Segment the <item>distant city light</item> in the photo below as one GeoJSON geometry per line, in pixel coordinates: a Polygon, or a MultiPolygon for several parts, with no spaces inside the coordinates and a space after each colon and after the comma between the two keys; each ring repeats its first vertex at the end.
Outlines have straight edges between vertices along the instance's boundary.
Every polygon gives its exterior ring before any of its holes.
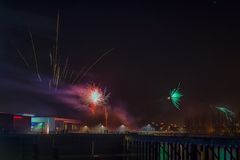
{"type": "Polygon", "coordinates": [[[24,117],[16,115],[12,117],[15,119],[22,119],[24,117]]]}
{"type": "Polygon", "coordinates": [[[20,115],[25,116],[33,117],[36,116],[34,114],[24,113],[20,115]]]}
{"type": "Polygon", "coordinates": [[[123,128],[126,126],[122,124],[120,127],[123,128]]]}

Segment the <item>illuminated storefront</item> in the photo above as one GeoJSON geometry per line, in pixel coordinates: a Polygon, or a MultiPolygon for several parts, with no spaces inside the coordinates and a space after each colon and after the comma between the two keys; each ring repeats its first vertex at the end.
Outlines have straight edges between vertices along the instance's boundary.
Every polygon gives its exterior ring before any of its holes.
{"type": "Polygon", "coordinates": [[[47,133],[45,134],[52,133],[72,133],[79,132],[80,130],[80,128],[81,122],[77,120],[71,119],[62,118],[52,117],[32,117],[31,124],[31,131],[37,133],[47,133]]]}

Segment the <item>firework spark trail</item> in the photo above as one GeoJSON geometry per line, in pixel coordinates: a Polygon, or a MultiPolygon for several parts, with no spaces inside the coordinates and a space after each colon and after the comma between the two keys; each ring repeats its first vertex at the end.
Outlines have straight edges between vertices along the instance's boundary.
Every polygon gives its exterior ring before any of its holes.
{"type": "Polygon", "coordinates": [[[60,13],[58,9],[57,21],[56,26],[56,42],[55,46],[56,44],[55,49],[55,55],[57,59],[58,56],[58,44],[59,30],[59,23],[60,13]]]}
{"type": "Polygon", "coordinates": [[[71,74],[70,67],[66,68],[66,70],[63,75],[63,79],[62,77],[63,80],[68,80],[68,78],[70,75],[71,74]]]}
{"type": "MultiPolygon", "coordinates": [[[[68,75],[69,76],[68,80],[73,84],[77,83],[82,80],[93,67],[105,56],[110,53],[113,49],[111,49],[106,52],[99,57],[94,63],[89,66],[85,72],[84,71],[85,67],[80,71],[78,75],[74,78],[74,74],[75,73],[71,72],[68,60],[68,57],[65,63],[65,66],[62,67],[60,63],[59,55],[58,50],[59,32],[60,13],[58,9],[56,27],[56,31],[55,48],[55,52],[54,50],[52,54],[51,51],[49,56],[50,58],[50,65],[52,69],[53,78],[52,78],[51,82],[54,87],[55,85],[55,88],[58,88],[59,82],[62,80],[67,80],[68,75]]],[[[49,86],[51,86],[50,84],[49,86]]]]}
{"type": "Polygon", "coordinates": [[[60,57],[58,56],[56,56],[56,63],[55,61],[56,65],[56,70],[55,77],[56,81],[55,85],[55,89],[57,89],[59,84],[60,78],[61,68],[60,61],[60,57]]]}
{"type": "Polygon", "coordinates": [[[78,81],[79,83],[81,81],[92,68],[105,56],[114,50],[114,48],[113,48],[109,50],[103,54],[93,63],[92,62],[92,66],[91,64],[87,69],[82,75],[78,81]]]}
{"type": "Polygon", "coordinates": [[[104,100],[103,104],[104,108],[104,112],[105,122],[105,126],[108,127],[108,121],[109,109],[108,111],[109,107],[108,109],[109,104],[109,100],[110,96],[111,93],[107,93],[107,89],[105,88],[103,92],[104,100]]]}
{"type": "Polygon", "coordinates": [[[51,59],[52,69],[53,78],[52,82],[56,89],[58,88],[59,84],[62,80],[66,80],[68,75],[70,76],[70,73],[72,77],[73,76],[70,70],[69,62],[68,58],[66,59],[65,64],[63,67],[61,64],[61,60],[58,51],[59,32],[59,31],[60,13],[58,9],[57,21],[56,26],[56,33],[55,46],[55,50],[52,55],[51,53],[50,55],[51,59]]]}
{"type": "Polygon", "coordinates": [[[183,95],[179,90],[180,90],[179,85],[180,87],[180,82],[177,87],[178,88],[176,88],[172,90],[170,90],[170,96],[167,98],[170,99],[175,107],[180,110],[180,100],[183,95]]]}
{"type": "Polygon", "coordinates": [[[57,89],[59,84],[60,78],[60,74],[61,70],[60,66],[57,66],[57,70],[56,73],[57,71],[56,76],[56,84],[55,89],[57,89]]]}
{"type": "Polygon", "coordinates": [[[227,119],[231,120],[231,119],[234,115],[235,113],[229,109],[228,108],[227,106],[221,106],[223,107],[219,106],[221,107],[216,107],[220,112],[224,113],[224,114],[226,118],[227,119]]]}
{"type": "Polygon", "coordinates": [[[108,109],[106,105],[104,108],[104,112],[105,122],[105,126],[108,127],[108,109]]]}
{"type": "Polygon", "coordinates": [[[52,85],[52,80],[49,80],[49,85],[48,83],[49,89],[51,89],[52,85]]]}
{"type": "Polygon", "coordinates": [[[61,75],[61,79],[65,80],[67,75],[68,75],[68,57],[65,62],[65,67],[64,65],[63,71],[61,75]]]}
{"type": "MultiPolygon", "coordinates": [[[[52,76],[51,81],[50,79],[48,83],[49,89],[53,86],[56,90],[57,89],[59,85],[63,80],[66,81],[71,82],[69,83],[73,84],[77,83],[82,80],[93,67],[105,56],[111,52],[112,52],[113,48],[104,53],[98,58],[85,70],[84,66],[79,73],[75,76],[74,73],[71,69],[69,64],[69,60],[67,57],[65,64],[66,65],[61,65],[61,60],[58,51],[59,35],[59,31],[60,13],[58,9],[58,11],[56,23],[56,34],[55,45],[56,46],[51,49],[50,48],[49,56],[50,68],[52,76]]],[[[39,80],[42,81],[42,79],[39,72],[39,68],[38,59],[35,46],[33,39],[32,33],[30,32],[29,32],[31,40],[34,57],[35,63],[36,73],[39,80]]],[[[18,52],[20,56],[23,60],[26,65],[26,66],[30,66],[26,59],[25,58],[18,49],[18,52]]]]}
{"type": "Polygon", "coordinates": [[[56,26],[56,35],[55,44],[55,48],[53,48],[53,51],[50,51],[49,56],[50,63],[50,67],[52,71],[52,80],[49,81],[49,87],[54,86],[56,90],[57,89],[59,82],[61,68],[60,67],[60,59],[58,63],[58,60],[59,59],[58,52],[58,47],[59,31],[59,24],[60,14],[59,10],[58,10],[56,26]]]}
{"type": "MultiPolygon", "coordinates": [[[[49,61],[51,70],[52,72],[52,68],[53,62],[52,63],[53,60],[52,53],[53,52],[49,51],[49,61]]],[[[49,90],[52,86],[52,80],[50,78],[49,83],[49,90]]]]}
{"type": "Polygon", "coordinates": [[[103,92],[104,98],[104,103],[105,105],[108,104],[109,99],[111,94],[110,92],[108,93],[107,94],[107,89],[105,88],[103,92]]]}
{"type": "Polygon", "coordinates": [[[72,84],[73,84],[77,83],[79,79],[82,75],[86,67],[85,65],[84,67],[82,67],[77,76],[73,79],[72,84]]]}
{"type": "Polygon", "coordinates": [[[69,76],[69,80],[68,78],[69,82],[71,82],[74,72],[75,71],[70,71],[69,76]]]}
{"type": "MultiPolygon", "coordinates": [[[[68,80],[71,84],[72,79],[76,80],[80,77],[82,73],[79,75],[74,79],[74,72],[70,69],[69,58],[66,59],[65,64],[66,65],[61,65],[61,60],[58,51],[59,32],[60,12],[58,11],[56,23],[56,31],[55,48],[53,45],[53,47],[49,52],[49,64],[51,72],[52,78],[48,82],[49,89],[52,87],[57,88],[62,80],[68,80]]],[[[29,33],[34,57],[35,67],[36,73],[39,80],[42,81],[42,79],[39,72],[39,67],[38,58],[32,33],[30,31],[29,33]]],[[[16,48],[17,51],[24,63],[27,67],[30,67],[30,65],[27,60],[24,56],[20,51],[20,50],[16,48]]]]}
{"type": "Polygon", "coordinates": [[[68,62],[68,58],[67,58],[63,67],[59,64],[60,69],[61,69],[60,77],[59,78],[60,80],[64,80],[65,73],[67,69],[68,62]]]}
{"type": "Polygon", "coordinates": [[[49,55],[50,67],[52,67],[53,63],[53,59],[52,52],[50,50],[49,55]]]}
{"type": "Polygon", "coordinates": [[[27,67],[29,68],[30,66],[26,59],[20,51],[19,49],[16,49],[19,55],[27,67]]]}
{"type": "Polygon", "coordinates": [[[55,83],[55,77],[57,76],[55,76],[57,68],[57,66],[54,62],[53,66],[53,70],[52,68],[53,72],[52,70],[53,74],[52,72],[53,76],[53,81],[52,79],[54,85],[55,83]]]}
{"type": "Polygon", "coordinates": [[[42,81],[41,77],[39,73],[39,70],[37,56],[36,51],[34,43],[32,36],[32,34],[33,33],[29,32],[32,45],[32,47],[34,55],[35,62],[36,72],[39,80],[42,81]]]}

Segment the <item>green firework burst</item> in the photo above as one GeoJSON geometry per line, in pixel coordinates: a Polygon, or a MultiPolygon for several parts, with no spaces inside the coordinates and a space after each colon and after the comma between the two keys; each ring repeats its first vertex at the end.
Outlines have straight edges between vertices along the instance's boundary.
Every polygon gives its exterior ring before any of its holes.
{"type": "Polygon", "coordinates": [[[167,98],[170,99],[172,103],[176,108],[180,110],[180,100],[183,95],[180,91],[179,84],[178,87],[173,89],[172,91],[171,89],[169,94],[171,95],[167,98]]]}
{"type": "Polygon", "coordinates": [[[224,114],[226,118],[227,119],[231,120],[232,116],[233,117],[235,113],[229,109],[228,108],[227,106],[218,106],[220,107],[216,107],[220,112],[224,113],[224,114]]]}

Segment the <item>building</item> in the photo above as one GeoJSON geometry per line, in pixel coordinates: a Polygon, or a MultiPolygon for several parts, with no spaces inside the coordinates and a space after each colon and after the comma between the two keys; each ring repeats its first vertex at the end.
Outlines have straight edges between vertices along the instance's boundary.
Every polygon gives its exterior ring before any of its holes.
{"type": "Polygon", "coordinates": [[[34,133],[47,133],[45,134],[52,133],[75,133],[80,132],[80,125],[82,124],[81,121],[73,119],[62,118],[54,117],[32,117],[31,120],[31,131],[34,133]]]}
{"type": "Polygon", "coordinates": [[[9,134],[20,133],[24,134],[33,133],[46,133],[44,134],[53,133],[75,133],[80,132],[80,125],[82,124],[79,120],[63,118],[55,117],[37,117],[33,115],[27,114],[18,114],[0,113],[0,134],[9,134]]]}
{"type": "Polygon", "coordinates": [[[1,134],[10,133],[29,133],[31,130],[31,116],[27,115],[29,116],[19,114],[15,115],[6,113],[0,113],[0,132],[1,134]]]}

